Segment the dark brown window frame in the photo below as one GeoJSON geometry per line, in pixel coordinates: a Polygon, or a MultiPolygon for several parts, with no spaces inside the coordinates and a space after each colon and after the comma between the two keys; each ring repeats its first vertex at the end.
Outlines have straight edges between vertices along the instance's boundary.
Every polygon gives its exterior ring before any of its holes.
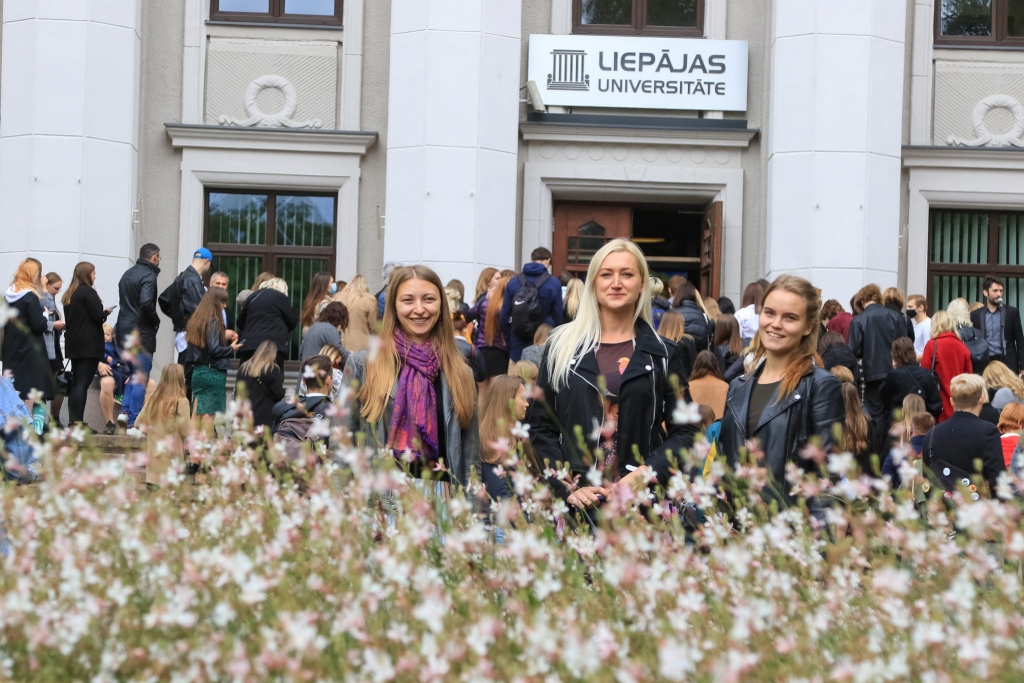
{"type": "Polygon", "coordinates": [[[971,47],[998,47],[1008,49],[1014,48],[1019,49],[1024,48],[1024,37],[1012,37],[1006,35],[1008,18],[1009,0],[992,0],[992,17],[993,35],[987,36],[946,36],[941,34],[941,22],[942,0],[935,0],[934,33],[934,43],[936,47],[948,46],[971,47]]]}
{"type": "Polygon", "coordinates": [[[704,36],[704,20],[705,0],[697,0],[697,10],[696,27],[680,27],[646,26],[646,18],[647,0],[632,0],[632,25],[622,25],[582,24],[582,0],[572,0],[572,21],[574,34],[642,36],[700,37],[704,36]]]}
{"type": "Polygon", "coordinates": [[[934,236],[933,212],[929,211],[927,259],[927,289],[926,294],[929,310],[934,302],[935,276],[969,277],[984,278],[992,276],[1000,279],[1005,286],[1009,279],[1020,279],[1024,273],[1024,265],[999,265],[999,216],[1013,214],[1024,217],[1024,212],[1000,209],[992,210],[977,210],[967,207],[950,207],[932,206],[933,211],[947,211],[971,213],[988,216],[988,225],[987,264],[963,264],[932,261],[932,240],[934,236]]]}
{"type": "Polygon", "coordinates": [[[334,0],[335,6],[334,14],[330,16],[320,15],[312,15],[284,14],[285,0],[269,0],[269,11],[264,13],[240,12],[223,12],[219,10],[220,0],[211,0],[210,15],[210,21],[227,21],[243,23],[271,23],[317,25],[342,26],[342,18],[343,0],[334,0]]]}
{"type": "MultiPolygon", "coordinates": [[[[339,199],[337,193],[317,191],[285,190],[269,190],[256,187],[219,187],[212,186],[204,188],[203,229],[203,244],[217,257],[247,257],[258,256],[263,258],[263,270],[276,273],[277,258],[307,257],[312,258],[321,257],[327,261],[331,273],[335,272],[338,244],[338,225],[339,199]],[[334,233],[331,247],[304,247],[276,245],[276,224],[277,200],[278,196],[289,196],[329,197],[334,199],[334,233]],[[245,245],[210,241],[210,193],[218,193],[264,195],[268,196],[266,231],[266,245],[245,245]]],[[[284,369],[291,371],[299,369],[299,362],[288,360],[284,369]]],[[[245,283],[247,288],[252,283],[245,283]]]]}

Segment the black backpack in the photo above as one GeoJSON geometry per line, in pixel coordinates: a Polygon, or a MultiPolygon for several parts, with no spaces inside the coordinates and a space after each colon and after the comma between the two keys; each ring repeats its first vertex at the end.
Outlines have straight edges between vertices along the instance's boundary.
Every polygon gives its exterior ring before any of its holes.
{"type": "Polygon", "coordinates": [[[514,335],[521,340],[532,340],[537,329],[545,321],[546,315],[544,310],[540,293],[540,289],[551,276],[547,271],[537,278],[536,284],[529,280],[525,274],[518,274],[518,280],[521,286],[514,296],[511,317],[511,328],[514,335]]]}
{"type": "Polygon", "coordinates": [[[161,310],[164,314],[172,320],[174,330],[179,330],[184,329],[184,322],[181,310],[180,273],[172,282],[169,286],[165,288],[158,298],[158,303],[161,310]]]}

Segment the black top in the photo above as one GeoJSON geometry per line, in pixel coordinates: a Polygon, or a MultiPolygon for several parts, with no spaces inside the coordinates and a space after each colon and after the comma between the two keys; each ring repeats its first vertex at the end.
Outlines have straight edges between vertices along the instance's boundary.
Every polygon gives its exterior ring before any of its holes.
{"type": "Polygon", "coordinates": [[[1005,468],[999,431],[996,426],[968,412],[956,410],[950,418],[935,427],[927,434],[922,452],[922,458],[948,490],[955,488],[960,471],[969,476],[975,473],[975,460],[980,460],[982,475],[992,489],[993,494],[996,481],[1005,468]],[[950,470],[950,474],[945,473],[946,468],[950,470]]]}
{"type": "Polygon", "coordinates": [[[679,341],[675,343],[676,348],[675,355],[680,365],[681,379],[688,380],[692,372],[696,357],[698,353],[693,337],[684,335],[679,341]]]}
{"type": "Polygon", "coordinates": [[[752,435],[756,433],[758,424],[765,409],[768,405],[781,381],[771,383],[758,383],[753,386],[751,393],[747,416],[747,434],[752,435]]]}
{"type": "Polygon", "coordinates": [[[913,333],[909,335],[905,317],[895,311],[878,304],[871,304],[866,306],[863,312],[854,317],[850,325],[849,346],[856,357],[862,359],[863,374],[866,382],[882,381],[892,368],[891,351],[892,344],[897,338],[909,336],[913,339],[913,333]]]}
{"type": "Polygon", "coordinates": [[[886,416],[891,418],[894,411],[902,408],[904,398],[910,394],[918,394],[924,401],[928,412],[938,419],[942,411],[942,401],[937,376],[930,371],[914,363],[891,370],[887,375],[881,387],[881,393],[886,416]]]}
{"type": "MultiPolygon", "coordinates": [[[[48,323],[38,296],[32,291],[23,292],[16,300],[7,299],[8,305],[17,312],[17,317],[7,322],[4,328],[2,347],[3,370],[12,372],[14,385],[22,399],[26,400],[33,389],[41,390],[44,399],[52,399],[54,392],[51,371],[43,335],[47,331],[48,323]]],[[[102,352],[102,335],[99,344],[102,352]]]]}
{"type": "Polygon", "coordinates": [[[269,427],[273,426],[273,411],[274,405],[283,399],[286,393],[283,384],[283,375],[281,370],[278,366],[274,365],[258,377],[252,377],[245,374],[239,369],[236,382],[236,395],[238,386],[244,383],[252,408],[254,426],[263,425],[269,427]]]}
{"type": "Polygon", "coordinates": [[[992,424],[998,426],[1000,415],[1000,411],[994,407],[991,403],[985,403],[982,407],[979,417],[983,420],[992,424]]]}
{"type": "MultiPolygon", "coordinates": [[[[1024,334],[1019,310],[1014,307],[1005,305],[1001,307],[1004,316],[1003,325],[1005,347],[1002,362],[1016,373],[1020,372],[1022,356],[1024,356],[1024,334]]],[[[970,314],[972,322],[982,338],[986,338],[986,324],[988,316],[983,314],[989,310],[985,307],[970,314]]],[[[982,368],[974,367],[975,372],[980,372],[982,368]]]]}
{"type": "Polygon", "coordinates": [[[853,376],[855,386],[859,388],[861,384],[861,368],[860,364],[849,347],[846,343],[838,343],[827,348],[821,355],[823,368],[830,371],[833,367],[840,366],[845,367],[850,370],[853,376]]]}
{"type": "Polygon", "coordinates": [[[65,336],[65,356],[70,359],[102,359],[104,354],[104,335],[102,327],[108,316],[98,295],[91,286],[82,284],[76,289],[69,302],[64,308],[66,321],[65,336]]]}
{"type": "Polygon", "coordinates": [[[230,367],[230,359],[234,352],[230,345],[224,343],[220,321],[213,319],[207,324],[206,343],[205,347],[198,347],[189,342],[186,351],[186,359],[197,366],[209,366],[226,372],[230,367]]]}
{"type": "Polygon", "coordinates": [[[242,306],[237,317],[236,326],[241,339],[245,341],[240,351],[255,351],[263,341],[268,340],[274,342],[280,352],[284,353],[288,352],[291,333],[298,323],[298,317],[293,309],[287,296],[275,290],[268,288],[251,293],[242,306]]]}

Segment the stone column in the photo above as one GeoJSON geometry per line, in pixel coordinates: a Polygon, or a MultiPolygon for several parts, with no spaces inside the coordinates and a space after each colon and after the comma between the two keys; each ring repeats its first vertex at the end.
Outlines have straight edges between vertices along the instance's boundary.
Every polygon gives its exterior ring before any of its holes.
{"type": "Polygon", "coordinates": [[[0,277],[8,282],[18,262],[30,255],[42,261],[44,271],[57,271],[69,284],[75,263],[84,259],[96,265],[98,291],[106,304],[117,303],[117,283],[134,253],[133,222],[137,183],[141,0],[114,2],[10,2],[4,3],[0,100],[0,213],[4,225],[0,249],[0,277]]]}
{"type": "Polygon", "coordinates": [[[515,259],[517,168],[520,60],[521,0],[393,0],[390,54],[390,82],[387,150],[385,261],[425,264],[437,270],[443,281],[457,277],[471,290],[482,267],[512,267],[515,259]]]}
{"type": "Polygon", "coordinates": [[[898,272],[901,159],[906,3],[887,0],[776,0],[773,7],[770,109],[768,139],[767,269],[770,279],[786,272],[806,277],[823,290],[823,297],[839,299],[846,306],[851,295],[864,284],[875,282],[883,288],[896,285],[898,272]]]}

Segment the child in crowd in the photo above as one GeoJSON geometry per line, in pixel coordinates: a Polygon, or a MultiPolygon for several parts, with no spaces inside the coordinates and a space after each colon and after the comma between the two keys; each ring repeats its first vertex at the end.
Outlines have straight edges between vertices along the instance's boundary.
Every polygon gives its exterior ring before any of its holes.
{"type": "MultiPolygon", "coordinates": [[[[517,376],[504,375],[493,378],[485,393],[480,414],[480,450],[482,477],[489,498],[495,501],[511,498],[514,490],[507,476],[503,476],[503,463],[521,442],[519,438],[511,433],[516,422],[524,420],[528,406],[523,379],[517,376]],[[496,448],[496,444],[505,444],[507,448],[496,448]]],[[[532,456],[526,453],[529,443],[523,440],[525,461],[530,464],[532,456]]],[[[517,506],[513,511],[513,517],[517,517],[519,512],[517,506]]]]}
{"type": "Polygon", "coordinates": [[[549,336],[553,329],[551,325],[544,323],[539,326],[534,334],[533,345],[525,348],[522,353],[521,360],[529,361],[533,363],[539,368],[542,361],[543,350],[549,336]]]}
{"type": "MultiPolygon", "coordinates": [[[[343,382],[343,371],[347,356],[341,348],[331,345],[324,345],[319,351],[317,355],[325,356],[331,360],[333,372],[331,383],[327,385],[328,391],[327,390],[328,397],[331,402],[335,401],[340,392],[343,382]]],[[[304,398],[308,393],[305,378],[300,378],[300,383],[298,395],[300,399],[304,398]]]]}
{"type": "MultiPolygon", "coordinates": [[[[922,452],[926,436],[935,425],[935,418],[923,409],[909,418],[909,445],[911,449],[913,460],[919,458],[922,452]]],[[[897,466],[891,452],[887,456],[882,467],[882,478],[888,477],[894,489],[902,486],[902,480],[897,466]]]]}
{"type": "Polygon", "coordinates": [[[169,364],[163,367],[159,383],[137,418],[136,423],[147,435],[147,451],[149,458],[146,468],[145,481],[150,488],[160,485],[172,462],[183,462],[186,455],[185,442],[192,429],[189,401],[187,400],[183,365],[169,364]]]}
{"type": "Polygon", "coordinates": [[[539,373],[539,369],[538,365],[528,360],[523,360],[511,364],[509,374],[519,378],[531,386],[536,385],[539,373]]]}
{"type": "Polygon", "coordinates": [[[103,362],[110,367],[115,384],[114,389],[114,400],[117,404],[122,402],[125,385],[133,373],[130,365],[121,360],[121,356],[114,340],[114,328],[105,323],[102,327],[104,335],[104,351],[103,362]]]}

